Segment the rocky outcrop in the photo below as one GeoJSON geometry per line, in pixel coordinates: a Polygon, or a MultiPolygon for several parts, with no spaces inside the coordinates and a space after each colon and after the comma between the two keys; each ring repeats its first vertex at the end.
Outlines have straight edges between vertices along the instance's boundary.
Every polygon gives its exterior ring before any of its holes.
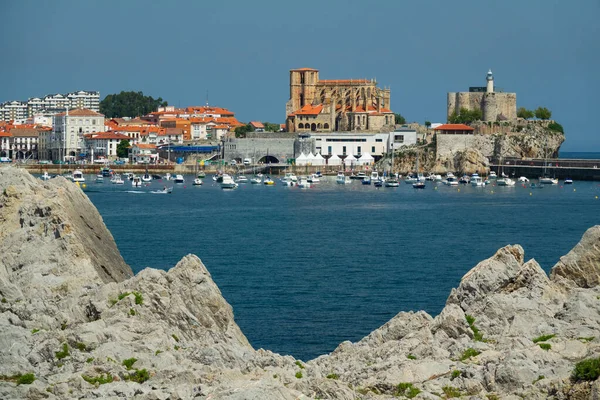
{"type": "Polygon", "coordinates": [[[132,277],[95,209],[74,184],[57,178],[43,184],[17,169],[0,169],[0,223],[2,259],[0,263],[0,398],[22,398],[259,399],[390,399],[405,395],[428,399],[461,395],[470,398],[544,399],[599,398],[600,381],[574,383],[569,379],[575,362],[600,355],[600,299],[599,273],[600,225],[587,230],[580,243],[556,264],[549,278],[535,260],[526,261],[523,248],[509,244],[471,269],[451,293],[441,314],[433,317],[424,312],[402,312],[357,343],[342,342],[334,352],[306,363],[266,351],[252,348],[234,320],[233,312],[201,261],[194,254],[185,257],[169,271],[146,269],[132,277]],[[16,376],[27,373],[36,374],[34,383],[17,385],[16,376]],[[108,253],[101,255],[87,247],[97,241],[108,253]]]}

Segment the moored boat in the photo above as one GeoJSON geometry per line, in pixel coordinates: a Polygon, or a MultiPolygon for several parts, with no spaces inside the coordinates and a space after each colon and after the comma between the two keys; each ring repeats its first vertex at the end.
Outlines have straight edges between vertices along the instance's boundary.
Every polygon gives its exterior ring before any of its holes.
{"type": "Polygon", "coordinates": [[[573,184],[573,180],[571,178],[567,178],[564,180],[564,184],[573,184]]]}
{"type": "Polygon", "coordinates": [[[85,182],[85,178],[81,170],[74,170],[72,174],[72,181],[74,182],[78,182],[82,183],[85,182]]]}
{"type": "Polygon", "coordinates": [[[235,189],[239,186],[238,185],[231,176],[227,174],[223,174],[223,178],[221,183],[221,188],[224,189],[235,189]]]}
{"type": "Polygon", "coordinates": [[[142,186],[142,182],[140,177],[136,176],[134,176],[131,182],[132,186],[135,187],[140,187],[142,186]]]}
{"type": "Polygon", "coordinates": [[[341,184],[347,184],[351,183],[350,177],[346,176],[345,175],[343,171],[339,171],[336,177],[336,183],[341,184]]]}
{"type": "Polygon", "coordinates": [[[179,174],[177,174],[174,179],[174,182],[178,184],[181,184],[185,182],[183,175],[179,174]]]}
{"type": "Polygon", "coordinates": [[[196,186],[200,186],[204,183],[203,182],[200,178],[195,178],[193,182],[193,185],[196,186]]]}

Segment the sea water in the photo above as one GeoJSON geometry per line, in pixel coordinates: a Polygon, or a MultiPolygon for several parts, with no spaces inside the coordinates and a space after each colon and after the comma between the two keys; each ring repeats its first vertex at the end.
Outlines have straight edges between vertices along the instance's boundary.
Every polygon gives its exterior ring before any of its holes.
{"type": "Polygon", "coordinates": [[[177,185],[164,181],[132,190],[129,184],[119,185],[88,183],[84,190],[98,209],[127,263],[137,272],[146,267],[169,269],[188,253],[199,255],[226,299],[232,305],[236,321],[253,346],[307,360],[332,351],[344,340],[358,341],[401,311],[424,310],[433,315],[440,313],[452,288],[458,285],[462,276],[480,261],[492,256],[499,248],[508,244],[521,244],[525,250],[526,260],[533,258],[547,271],[578,242],[586,229],[600,222],[600,186],[598,182],[584,182],[533,189],[528,184],[511,187],[452,187],[428,182],[425,190],[417,190],[402,182],[399,188],[377,188],[354,181],[348,185],[335,184],[335,177],[327,177],[310,189],[246,184],[235,190],[223,190],[208,177],[203,186],[191,186],[193,176],[186,176],[186,183],[177,185]],[[175,186],[172,194],[150,193],[165,186],[175,186]]]}

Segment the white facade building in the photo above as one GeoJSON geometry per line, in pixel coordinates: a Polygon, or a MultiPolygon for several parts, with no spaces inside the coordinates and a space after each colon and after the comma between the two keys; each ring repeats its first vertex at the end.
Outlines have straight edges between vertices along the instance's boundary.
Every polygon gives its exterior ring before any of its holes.
{"type": "Polygon", "coordinates": [[[100,132],[98,133],[93,133],[85,136],[84,145],[90,158],[91,163],[92,162],[97,159],[102,158],[112,160],[117,159],[117,145],[123,140],[129,140],[129,136],[114,132],[100,132]]]}
{"type": "Polygon", "coordinates": [[[381,156],[387,152],[390,135],[390,133],[351,133],[337,132],[335,133],[320,133],[310,134],[310,138],[315,140],[314,148],[315,154],[319,153],[324,156],[335,154],[339,156],[343,156],[351,154],[358,158],[365,152],[373,156],[381,156]]]}
{"type": "Polygon", "coordinates": [[[47,110],[63,110],[67,108],[73,109],[78,108],[83,108],[99,112],[100,93],[96,91],[79,91],[66,94],[49,94],[42,98],[34,97],[25,102],[17,101],[11,101],[0,104],[0,120],[7,121],[12,120],[21,123],[35,114],[47,110]]]}
{"type": "Polygon", "coordinates": [[[132,163],[156,163],[158,158],[157,149],[155,145],[149,144],[138,144],[140,143],[132,145],[130,153],[130,159],[132,163]]]}
{"type": "Polygon", "coordinates": [[[27,104],[23,102],[19,101],[11,101],[0,104],[0,120],[7,121],[14,121],[15,124],[23,124],[27,118],[27,104]]]}
{"type": "Polygon", "coordinates": [[[54,117],[53,130],[54,134],[50,144],[51,151],[50,158],[53,160],[63,160],[61,161],[73,160],[82,154],[86,154],[85,147],[83,141],[85,134],[104,131],[104,115],[88,109],[77,109],[58,114],[54,117]]]}
{"type": "Polygon", "coordinates": [[[397,128],[394,132],[390,133],[389,148],[399,149],[404,146],[408,146],[417,144],[417,133],[415,129],[407,128],[397,128]]]}

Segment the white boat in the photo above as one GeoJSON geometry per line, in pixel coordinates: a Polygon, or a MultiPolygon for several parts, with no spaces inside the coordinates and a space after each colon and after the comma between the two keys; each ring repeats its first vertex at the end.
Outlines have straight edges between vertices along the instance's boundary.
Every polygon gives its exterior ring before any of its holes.
{"type": "Polygon", "coordinates": [[[345,175],[343,171],[339,171],[336,178],[336,183],[341,184],[347,184],[351,183],[351,181],[349,177],[345,175]]]}
{"type": "Polygon", "coordinates": [[[318,183],[320,182],[320,178],[316,175],[318,174],[313,174],[307,178],[307,181],[310,183],[318,183]]]}
{"type": "Polygon", "coordinates": [[[174,182],[180,184],[185,182],[183,175],[179,174],[177,174],[174,179],[174,182]]]}
{"type": "Polygon", "coordinates": [[[571,178],[567,178],[564,180],[564,184],[573,184],[573,180],[571,178]]]}
{"type": "Polygon", "coordinates": [[[113,184],[124,184],[124,182],[123,180],[119,174],[114,174],[110,181],[113,184]]]}
{"type": "Polygon", "coordinates": [[[468,184],[470,181],[470,177],[466,175],[464,175],[459,179],[459,183],[464,184],[468,184]]]}
{"type": "Polygon", "coordinates": [[[496,184],[499,186],[515,186],[515,181],[510,178],[506,177],[507,178],[502,177],[504,178],[497,179],[496,184]]]}
{"type": "Polygon", "coordinates": [[[529,182],[529,179],[523,176],[522,176],[518,178],[518,182],[523,183],[529,182]]]}
{"type": "Polygon", "coordinates": [[[412,184],[418,181],[417,177],[413,175],[408,175],[404,180],[405,183],[408,184],[412,184]]]}
{"type": "Polygon", "coordinates": [[[163,178],[168,181],[171,180],[172,180],[172,175],[170,173],[166,173],[165,177],[163,178]]]}
{"type": "Polygon", "coordinates": [[[471,175],[470,180],[471,185],[475,187],[483,187],[485,186],[485,182],[483,180],[477,173],[471,175]]]}
{"type": "Polygon", "coordinates": [[[161,190],[157,190],[151,191],[151,193],[158,194],[168,194],[172,193],[173,187],[171,187],[167,188],[166,186],[161,190]]]}
{"type": "Polygon", "coordinates": [[[97,176],[96,174],[96,179],[95,179],[97,183],[103,183],[104,179],[104,176],[102,174],[98,174],[97,176]]]}
{"type": "Polygon", "coordinates": [[[444,184],[451,186],[455,186],[458,185],[458,181],[457,181],[455,176],[452,172],[448,172],[445,177],[444,184]]]}
{"type": "Polygon", "coordinates": [[[283,186],[294,186],[295,184],[296,183],[292,181],[291,178],[285,177],[280,179],[283,186]]]}
{"type": "Polygon", "coordinates": [[[236,180],[238,184],[247,183],[249,181],[247,177],[243,175],[239,175],[236,180]]]}
{"type": "Polygon", "coordinates": [[[199,186],[203,184],[203,181],[199,178],[195,178],[193,182],[194,187],[195,186],[199,186]]]}
{"type": "Polygon", "coordinates": [[[289,173],[286,173],[283,179],[288,180],[292,182],[296,183],[298,179],[296,175],[288,172],[289,173]]]}
{"type": "Polygon", "coordinates": [[[385,178],[384,186],[387,187],[398,187],[399,185],[399,181],[394,177],[390,177],[386,179],[385,178]]]}
{"type": "Polygon", "coordinates": [[[231,176],[227,174],[223,174],[223,178],[221,184],[221,188],[224,189],[235,189],[239,186],[238,185],[231,176]]]}
{"type": "Polygon", "coordinates": [[[268,176],[266,176],[263,181],[263,184],[266,185],[270,186],[275,185],[275,182],[268,176]]]}
{"type": "Polygon", "coordinates": [[[372,171],[370,177],[371,181],[375,181],[379,179],[379,176],[378,171],[372,171]]]}
{"type": "Polygon", "coordinates": [[[250,182],[252,184],[261,184],[262,182],[262,181],[261,177],[256,176],[252,178],[251,177],[250,182]]]}
{"type": "Polygon", "coordinates": [[[131,182],[132,186],[135,187],[140,187],[142,186],[142,182],[140,177],[136,176],[134,176],[131,182]]]}
{"type": "Polygon", "coordinates": [[[362,180],[368,176],[363,172],[359,172],[356,174],[354,174],[350,176],[350,179],[355,180],[362,180]]]}
{"type": "Polygon", "coordinates": [[[85,182],[85,178],[80,170],[75,170],[72,175],[72,181],[74,182],[78,182],[82,183],[85,182]]]}
{"type": "Polygon", "coordinates": [[[489,175],[489,179],[497,179],[497,175],[495,171],[490,171],[489,175]]]}
{"type": "Polygon", "coordinates": [[[558,184],[558,179],[554,178],[546,177],[540,177],[538,181],[541,184],[558,184]]]}
{"type": "Polygon", "coordinates": [[[142,182],[150,182],[152,181],[152,177],[146,172],[141,178],[142,182]]]}
{"type": "Polygon", "coordinates": [[[40,177],[40,179],[46,181],[50,179],[50,176],[46,170],[40,177]]]}
{"type": "Polygon", "coordinates": [[[297,184],[297,186],[300,188],[304,189],[312,187],[310,186],[312,185],[308,182],[308,178],[306,176],[302,176],[298,179],[297,184]]]}

